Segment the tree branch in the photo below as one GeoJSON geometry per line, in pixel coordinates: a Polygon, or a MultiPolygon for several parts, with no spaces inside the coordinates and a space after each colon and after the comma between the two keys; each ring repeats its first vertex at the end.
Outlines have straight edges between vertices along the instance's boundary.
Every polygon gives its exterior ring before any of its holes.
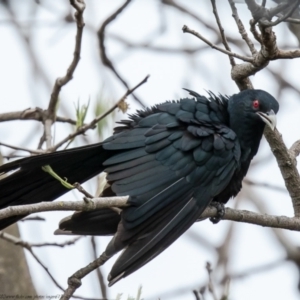
{"type": "Polygon", "coordinates": [[[264,133],[266,138],[277,161],[279,167],[287,189],[292,200],[294,211],[295,218],[300,216],[300,177],[294,160],[289,154],[289,152],[284,143],[280,134],[276,128],[274,132],[266,126],[264,133]]]}
{"type": "Polygon", "coordinates": [[[80,59],[82,36],[84,26],[83,13],[85,9],[85,5],[84,0],[70,0],[71,5],[76,9],[75,16],[77,27],[76,39],[74,52],[73,59],[64,77],[57,78],[53,87],[48,107],[46,112],[47,116],[44,121],[44,136],[46,140],[47,148],[48,150],[52,145],[52,140],[51,129],[52,125],[55,121],[56,108],[58,101],[58,97],[62,87],[68,83],[73,77],[74,72],[77,66],[80,59]]]}
{"type": "Polygon", "coordinates": [[[42,202],[34,204],[22,205],[11,206],[4,209],[0,210],[0,219],[2,219],[17,215],[27,215],[38,212],[53,211],[88,211],[102,208],[111,207],[125,207],[127,204],[128,196],[121,197],[116,197],[98,198],[88,199],[88,202],[84,201],[68,201],[46,202],[42,202]]]}
{"type": "MultiPolygon", "coordinates": [[[[232,52],[230,47],[227,41],[227,40],[224,29],[221,23],[221,20],[220,20],[215,0],[211,0],[212,5],[213,9],[213,14],[214,12],[215,17],[219,30],[219,31],[221,35],[221,39],[224,46],[227,51],[232,52]]],[[[231,66],[237,65],[236,64],[234,58],[235,57],[228,55],[229,59],[231,66]]]]}
{"type": "Polygon", "coordinates": [[[207,39],[204,37],[199,33],[194,30],[190,29],[188,26],[184,25],[182,29],[184,33],[189,33],[197,37],[204,42],[210,46],[210,47],[230,56],[237,58],[246,62],[253,62],[254,59],[251,57],[244,56],[230,51],[222,48],[212,43],[207,39]]]}
{"type": "Polygon", "coordinates": [[[119,100],[108,110],[105,113],[98,116],[93,120],[89,123],[77,129],[77,131],[71,134],[70,134],[65,138],[54,146],[47,150],[51,152],[55,151],[65,143],[77,136],[86,132],[87,130],[95,128],[96,124],[103,119],[113,111],[117,108],[120,108],[121,110],[125,109],[125,112],[127,106],[124,100],[138,88],[142,85],[148,81],[149,75],[147,75],[143,80],[134,87],[132,89],[128,89],[122,98],[119,100]]]}
{"type": "MultiPolygon", "coordinates": [[[[100,55],[102,63],[107,67],[111,69],[112,71],[127,89],[129,89],[129,85],[128,84],[121,76],[114,66],[112,62],[108,57],[106,53],[106,49],[104,41],[105,41],[105,30],[108,24],[112,22],[126,7],[130,4],[131,0],[126,0],[124,4],[120,7],[111,15],[103,22],[97,33],[98,38],[99,42],[100,55]]],[[[133,94],[134,99],[142,106],[145,107],[146,105],[138,98],[133,94]]]]}
{"type": "Polygon", "coordinates": [[[60,299],[62,300],[66,300],[71,298],[76,290],[81,286],[81,279],[88,275],[90,273],[104,264],[111,257],[108,257],[103,253],[100,257],[95,260],[87,265],[86,267],[82,268],[74,273],[72,276],[68,278],[68,287],[63,294],[60,299]]]}
{"type": "Polygon", "coordinates": [[[234,19],[238,28],[240,34],[242,38],[246,43],[252,54],[253,55],[257,54],[257,50],[255,48],[253,43],[249,37],[241,20],[239,17],[238,12],[236,8],[235,4],[233,0],[229,0],[229,2],[232,12],[232,16],[234,19]]]}
{"type": "MultiPolygon", "coordinates": [[[[85,201],[68,201],[46,202],[42,202],[34,204],[13,206],[0,210],[0,219],[2,219],[17,215],[27,215],[38,212],[53,211],[89,211],[103,208],[114,207],[126,207],[127,205],[128,196],[123,196],[121,197],[110,197],[89,199],[88,203],[85,201]]],[[[294,231],[300,231],[300,218],[295,217],[277,216],[262,214],[244,210],[239,210],[228,208],[226,208],[223,220],[228,220],[253,224],[265,227],[269,227],[286,229],[294,231]]],[[[202,214],[199,221],[216,216],[217,212],[215,208],[209,206],[202,214]]]]}
{"type": "MultiPolygon", "coordinates": [[[[22,111],[18,111],[5,113],[0,114],[0,122],[12,121],[19,120],[28,120],[43,121],[43,120],[45,116],[45,112],[40,108],[36,107],[37,108],[29,108],[22,111]]],[[[56,121],[58,122],[69,123],[73,125],[76,125],[76,121],[71,119],[58,116],[56,116],[56,121]]]]}

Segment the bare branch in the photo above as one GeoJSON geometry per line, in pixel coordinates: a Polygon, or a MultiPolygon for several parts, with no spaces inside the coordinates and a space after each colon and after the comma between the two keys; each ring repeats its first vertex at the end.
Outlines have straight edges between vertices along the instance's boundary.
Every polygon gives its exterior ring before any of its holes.
{"type": "MultiPolygon", "coordinates": [[[[99,283],[102,294],[102,296],[105,300],[107,297],[107,290],[103,274],[102,273],[100,268],[97,268],[96,270],[99,283]]],[[[97,247],[96,240],[94,236],[92,236],[91,239],[92,248],[93,252],[94,260],[97,259],[97,247]]]]}
{"type": "MultiPolygon", "coordinates": [[[[222,41],[224,46],[227,51],[232,52],[231,49],[228,44],[225,34],[224,29],[222,26],[218,13],[215,0],[211,0],[212,5],[213,9],[213,12],[215,16],[216,21],[218,25],[218,26],[221,36],[222,41]]],[[[231,66],[233,66],[236,64],[234,58],[234,57],[229,55],[229,58],[231,66]]]]}
{"type": "Polygon", "coordinates": [[[289,154],[289,152],[284,143],[280,134],[276,128],[274,132],[266,126],[264,133],[266,138],[277,161],[279,167],[287,189],[292,200],[293,204],[295,217],[300,217],[300,177],[294,160],[289,154]]]}
{"type": "MultiPolygon", "coordinates": [[[[294,5],[290,7],[286,14],[280,16],[277,20],[273,22],[264,20],[260,21],[260,22],[264,27],[268,27],[275,26],[282,22],[286,20],[292,15],[295,10],[299,5],[300,1],[298,0],[296,1],[295,1],[294,5]]],[[[275,10],[274,15],[278,13],[275,10]]],[[[280,5],[276,6],[279,7],[279,6],[280,5]]]]}
{"type": "Polygon", "coordinates": [[[254,19],[257,20],[260,18],[265,17],[267,9],[263,6],[258,5],[255,1],[256,0],[245,0],[246,4],[247,4],[248,8],[251,12],[254,19]]]}
{"type": "Polygon", "coordinates": [[[125,207],[127,204],[128,196],[121,197],[117,197],[97,198],[90,199],[88,203],[85,201],[69,201],[47,202],[42,202],[34,204],[22,205],[11,206],[4,209],[0,210],[0,219],[9,218],[7,217],[18,215],[26,215],[38,212],[53,211],[86,211],[93,210],[101,208],[110,207],[125,207]]]}
{"type": "Polygon", "coordinates": [[[52,146],[52,142],[51,127],[55,120],[55,113],[58,100],[58,97],[62,87],[68,83],[73,77],[74,72],[77,66],[80,59],[82,36],[84,26],[83,13],[85,9],[85,4],[83,0],[71,0],[70,2],[72,6],[76,9],[75,18],[77,26],[77,30],[76,37],[75,47],[73,59],[64,77],[58,78],[56,79],[51,95],[47,111],[47,116],[44,121],[44,136],[46,140],[47,146],[47,150],[52,146]]]}
{"type": "Polygon", "coordinates": [[[76,242],[82,238],[84,236],[79,236],[74,238],[61,243],[48,243],[50,242],[42,243],[30,243],[30,246],[33,247],[56,247],[65,248],[63,247],[68,246],[76,244],[76,242]]]}
{"type": "Polygon", "coordinates": [[[212,271],[213,271],[211,267],[211,265],[208,261],[206,264],[206,271],[207,269],[209,279],[208,288],[214,300],[218,300],[218,297],[217,297],[215,289],[213,280],[212,279],[212,271]]]}
{"type": "Polygon", "coordinates": [[[252,186],[268,188],[272,190],[275,190],[286,193],[288,191],[283,187],[282,187],[274,185],[268,183],[260,182],[255,182],[249,179],[245,179],[242,181],[248,185],[252,186]]]}
{"type": "Polygon", "coordinates": [[[248,35],[242,22],[239,17],[238,12],[236,8],[235,4],[233,0],[229,0],[229,3],[231,7],[232,12],[232,16],[234,19],[237,25],[239,32],[241,36],[248,46],[252,54],[253,55],[257,54],[257,50],[255,49],[254,45],[248,35]]]}
{"type": "Polygon", "coordinates": [[[123,44],[127,47],[132,48],[138,49],[142,48],[144,50],[149,51],[160,52],[164,52],[174,54],[184,53],[191,54],[196,54],[201,51],[207,49],[207,46],[205,45],[199,47],[193,48],[182,48],[174,47],[156,46],[152,45],[148,42],[140,43],[135,43],[128,40],[121,36],[114,34],[110,34],[109,36],[110,38],[123,44]]]}
{"type": "Polygon", "coordinates": [[[37,262],[45,271],[51,279],[54,284],[62,291],[64,290],[63,288],[56,280],[49,270],[38,257],[33,251],[30,244],[26,242],[25,242],[18,238],[5,232],[1,231],[0,232],[0,238],[1,238],[13,244],[21,246],[30,252],[30,253],[37,262]]]}
{"type": "Polygon", "coordinates": [[[249,57],[238,54],[232,52],[217,46],[212,43],[207,39],[204,37],[199,33],[189,28],[188,26],[184,25],[182,29],[184,33],[189,33],[197,37],[204,42],[210,46],[210,47],[219,51],[230,56],[235,57],[246,62],[253,62],[254,59],[251,57],[249,57]]]}
{"type": "Polygon", "coordinates": [[[284,21],[287,22],[296,24],[300,24],[300,19],[292,18],[288,18],[284,21]]]}
{"type": "Polygon", "coordinates": [[[262,44],[262,39],[261,34],[257,31],[256,24],[254,20],[250,20],[250,30],[252,33],[255,39],[261,44],[262,44]]]}
{"type": "Polygon", "coordinates": [[[192,10],[189,10],[183,6],[173,0],[161,0],[161,1],[164,5],[168,5],[178,10],[182,13],[184,13],[191,17],[202,24],[207,28],[217,33],[217,31],[215,27],[211,25],[211,23],[210,22],[206,22],[203,18],[201,18],[195,14],[192,10]]]}
{"type": "Polygon", "coordinates": [[[68,280],[68,287],[63,294],[60,299],[63,300],[70,299],[73,295],[77,288],[78,289],[81,285],[81,279],[83,278],[90,273],[104,264],[110,257],[106,256],[104,252],[100,257],[95,260],[87,265],[86,267],[82,268],[74,273],[68,280]]]}
{"type": "MultiPolygon", "coordinates": [[[[105,41],[105,32],[106,26],[114,20],[126,7],[130,4],[131,0],[127,0],[122,6],[104,21],[97,33],[98,38],[99,42],[100,53],[101,59],[103,64],[112,70],[112,71],[127,89],[129,89],[129,85],[127,83],[121,76],[117,71],[112,62],[108,57],[106,53],[106,49],[104,41],[105,41]]],[[[142,106],[145,107],[146,105],[138,98],[133,94],[134,99],[142,106]]]]}
{"type": "MultiPolygon", "coordinates": [[[[47,202],[42,202],[34,204],[13,206],[0,210],[0,219],[2,219],[17,215],[26,215],[38,212],[53,211],[88,211],[110,207],[126,207],[127,205],[128,196],[124,196],[120,197],[93,198],[87,203],[84,201],[69,201],[47,202]]],[[[277,216],[256,213],[244,210],[237,210],[229,208],[226,208],[224,218],[222,219],[240,222],[249,223],[266,227],[281,228],[296,231],[300,231],[300,218],[295,217],[277,216]]],[[[209,207],[201,214],[201,220],[216,216],[217,212],[215,208],[209,207]]]]}
{"type": "Polygon", "coordinates": [[[270,263],[265,264],[260,266],[254,267],[250,269],[237,273],[229,274],[221,280],[221,283],[225,283],[228,279],[232,280],[233,279],[237,280],[238,279],[243,279],[246,277],[263,272],[269,271],[277,267],[283,263],[286,262],[286,257],[285,259],[277,260],[270,263]]]}
{"type": "Polygon", "coordinates": [[[271,58],[271,60],[282,59],[288,59],[299,58],[300,56],[300,51],[299,49],[293,50],[284,50],[278,49],[278,50],[275,56],[271,58]]]}
{"type": "Polygon", "coordinates": [[[95,128],[96,124],[103,119],[122,104],[125,100],[128,95],[129,95],[139,87],[143,84],[147,82],[149,75],[147,75],[142,81],[133,88],[128,90],[127,91],[123,97],[107,111],[103,114],[99,116],[98,116],[91,122],[81,127],[75,132],[71,134],[70,134],[65,138],[54,146],[51,148],[47,150],[49,151],[55,151],[65,143],[77,136],[86,132],[87,130],[95,128]]]}
{"type": "Polygon", "coordinates": [[[43,150],[37,150],[29,149],[21,147],[19,147],[11,145],[1,142],[0,141],[0,145],[16,150],[19,150],[29,152],[31,154],[42,154],[46,152],[43,150]]]}
{"type": "Polygon", "coordinates": [[[93,198],[93,196],[82,187],[80,183],[77,182],[73,184],[74,187],[86,197],[89,198],[93,198]]]}
{"type": "Polygon", "coordinates": [[[299,157],[300,151],[300,140],[298,140],[295,142],[294,143],[289,150],[289,152],[291,157],[295,162],[296,163],[298,162],[295,160],[298,155],[299,157]]]}
{"type": "MultiPolygon", "coordinates": [[[[42,109],[38,108],[29,108],[22,111],[18,111],[5,113],[0,114],[0,122],[12,121],[17,120],[33,120],[42,122],[45,116],[45,112],[42,109]]],[[[76,125],[76,121],[71,119],[58,116],[56,118],[57,123],[58,122],[69,123],[73,125],[76,125]]]]}

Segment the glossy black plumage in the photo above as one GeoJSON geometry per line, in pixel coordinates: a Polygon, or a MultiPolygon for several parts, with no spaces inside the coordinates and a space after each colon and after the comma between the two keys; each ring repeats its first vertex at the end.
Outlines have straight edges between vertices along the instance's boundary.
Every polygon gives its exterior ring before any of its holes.
{"type": "MultiPolygon", "coordinates": [[[[10,205],[34,203],[42,201],[51,201],[68,191],[60,183],[41,170],[41,166],[49,164],[62,177],[67,177],[69,182],[82,182],[103,171],[108,172],[107,179],[110,185],[103,193],[103,196],[121,195],[130,195],[129,207],[124,209],[120,215],[109,209],[97,211],[77,213],[61,221],[57,234],[75,234],[114,235],[105,252],[107,256],[112,256],[120,250],[124,250],[114,265],[108,278],[111,284],[135,271],[163,251],[194,223],[211,201],[225,203],[240,191],[243,178],[246,174],[252,159],[257,152],[265,123],[273,127],[274,115],[279,109],[277,101],[268,93],[258,90],[248,90],[230,97],[216,96],[210,92],[209,99],[189,90],[193,98],[186,98],[176,102],[167,102],[139,112],[128,120],[120,122],[121,126],[117,127],[113,136],[99,144],[29,158],[13,162],[0,167],[0,173],[20,168],[17,172],[0,181],[0,209],[10,205]]],[[[0,230],[16,221],[20,217],[15,217],[0,221],[0,230]]]]}

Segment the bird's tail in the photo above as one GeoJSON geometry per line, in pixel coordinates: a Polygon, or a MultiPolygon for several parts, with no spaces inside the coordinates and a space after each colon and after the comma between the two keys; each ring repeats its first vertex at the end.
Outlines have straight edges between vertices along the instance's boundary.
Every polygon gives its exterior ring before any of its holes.
{"type": "MultiPolygon", "coordinates": [[[[43,201],[51,201],[64,194],[70,190],[65,187],[56,179],[41,168],[47,164],[52,168],[54,172],[69,183],[72,184],[76,182],[82,183],[103,171],[103,162],[109,157],[109,153],[103,149],[101,143],[92,145],[46,154],[31,157],[11,162],[0,167],[0,175],[16,170],[14,173],[8,175],[0,181],[0,209],[15,205],[30,204],[37,203],[43,201]]],[[[15,216],[0,220],[0,230],[23,218],[25,216],[15,216]]]]}

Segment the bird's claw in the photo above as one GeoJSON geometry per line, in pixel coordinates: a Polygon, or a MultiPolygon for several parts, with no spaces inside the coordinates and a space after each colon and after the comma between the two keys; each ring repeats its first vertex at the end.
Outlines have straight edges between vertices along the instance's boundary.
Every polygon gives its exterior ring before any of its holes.
{"type": "Polygon", "coordinates": [[[210,203],[210,206],[215,207],[217,209],[217,213],[216,216],[210,218],[210,221],[214,224],[216,224],[224,217],[225,213],[225,208],[224,204],[219,202],[214,201],[210,203]]]}

